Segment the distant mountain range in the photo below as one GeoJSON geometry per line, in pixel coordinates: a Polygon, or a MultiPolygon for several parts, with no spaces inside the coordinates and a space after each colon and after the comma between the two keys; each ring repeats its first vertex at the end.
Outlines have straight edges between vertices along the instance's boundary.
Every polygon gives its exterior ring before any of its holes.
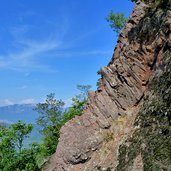
{"type": "Polygon", "coordinates": [[[25,104],[19,105],[21,104],[14,104],[16,105],[12,105],[0,107],[0,122],[13,123],[18,122],[16,121],[20,120],[27,123],[35,123],[36,121],[37,116],[38,118],[38,113],[32,109],[36,108],[35,107],[35,104],[25,104]]]}
{"type": "MultiPolygon", "coordinates": [[[[20,120],[26,123],[32,123],[34,128],[33,129],[32,133],[30,134],[30,138],[26,140],[25,144],[28,144],[32,142],[40,142],[42,137],[40,133],[39,132],[39,127],[36,123],[36,119],[37,119],[39,115],[36,111],[32,110],[37,106],[34,104],[16,104],[14,105],[4,106],[0,107],[0,125],[9,125],[13,123],[15,123],[19,120],[20,120]]],[[[67,110],[67,108],[66,108],[62,110],[67,110]]]]}
{"type": "Polygon", "coordinates": [[[30,136],[25,142],[25,146],[26,146],[32,142],[40,142],[42,137],[40,133],[39,132],[39,128],[37,124],[36,126],[36,120],[38,117],[39,116],[37,112],[33,110],[35,108],[35,104],[25,104],[19,105],[21,104],[14,104],[16,105],[12,105],[0,107],[0,125],[9,125],[13,123],[15,123],[19,120],[20,120],[27,123],[32,123],[33,125],[33,130],[30,135],[30,136]]]}

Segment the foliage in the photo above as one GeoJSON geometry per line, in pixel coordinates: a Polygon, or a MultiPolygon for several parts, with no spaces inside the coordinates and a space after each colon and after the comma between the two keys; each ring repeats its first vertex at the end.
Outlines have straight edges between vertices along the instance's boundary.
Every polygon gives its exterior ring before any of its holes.
{"type": "Polygon", "coordinates": [[[100,87],[101,83],[101,78],[99,78],[96,83],[96,86],[99,87],[100,87]]]}
{"type": "Polygon", "coordinates": [[[36,163],[36,158],[37,148],[32,147],[27,149],[23,149],[23,142],[25,138],[27,138],[32,129],[32,125],[30,124],[26,124],[20,121],[18,121],[18,122],[8,127],[2,126],[0,126],[0,170],[5,171],[11,171],[9,170],[18,171],[29,171],[38,170],[38,167],[36,163]]]}
{"type": "Polygon", "coordinates": [[[89,90],[91,89],[91,85],[77,85],[77,88],[80,92],[79,97],[80,95],[80,99],[78,100],[82,100],[83,98],[83,100],[87,98],[89,90]]]}
{"type": "MultiPolygon", "coordinates": [[[[155,8],[159,7],[165,8],[167,6],[168,0],[140,0],[143,2],[149,5],[151,9],[157,9],[155,8]]],[[[136,3],[138,0],[131,0],[131,1],[136,3]]]]}
{"type": "Polygon", "coordinates": [[[110,24],[110,26],[113,30],[114,31],[118,34],[119,34],[121,29],[122,29],[125,24],[127,20],[128,19],[124,17],[124,13],[113,13],[113,12],[112,10],[106,18],[107,22],[111,23],[110,24]]]}
{"type": "Polygon", "coordinates": [[[55,99],[55,94],[52,93],[48,95],[44,103],[38,103],[35,109],[40,115],[37,121],[37,123],[41,126],[41,130],[40,130],[43,135],[43,144],[32,143],[28,148],[24,148],[24,140],[29,137],[29,133],[31,132],[33,128],[32,124],[27,124],[20,121],[16,123],[9,126],[0,125],[0,170],[5,171],[39,171],[41,167],[46,160],[46,158],[55,152],[58,143],[60,130],[62,126],[68,121],[74,117],[81,114],[87,101],[88,90],[92,87],[88,85],[78,85],[76,89],[80,90],[80,94],[75,96],[72,100],[73,102],[72,106],[68,109],[64,111],[64,101],[55,99]]]}
{"type": "Polygon", "coordinates": [[[55,95],[56,94],[52,93],[48,95],[47,96],[46,101],[42,103],[38,103],[35,109],[40,115],[38,119],[37,120],[37,124],[40,125],[41,129],[41,133],[42,133],[44,137],[43,142],[45,143],[43,143],[47,151],[46,150],[47,157],[55,152],[59,137],[59,132],[62,125],[61,126],[61,121],[63,112],[64,102],[61,100],[57,100],[55,99],[55,95]]]}
{"type": "Polygon", "coordinates": [[[146,171],[170,170],[171,166],[171,116],[171,74],[170,70],[171,66],[171,52],[166,51],[162,58],[160,69],[160,75],[157,71],[150,83],[149,88],[150,92],[148,92],[146,96],[142,107],[136,119],[134,125],[137,127],[131,137],[128,137],[126,141],[121,144],[119,148],[119,156],[117,169],[118,171],[123,170],[131,170],[133,163],[137,156],[141,155],[144,169],[146,171]]]}
{"type": "Polygon", "coordinates": [[[71,107],[67,110],[65,111],[62,120],[63,118],[62,123],[63,125],[68,121],[72,119],[73,117],[81,115],[82,112],[85,106],[85,105],[87,102],[88,91],[90,90],[91,86],[89,85],[77,85],[77,89],[81,91],[79,95],[77,95],[74,97],[72,99],[73,102],[71,107]]]}
{"type": "Polygon", "coordinates": [[[20,153],[21,151],[23,146],[23,142],[26,137],[27,139],[29,132],[30,134],[33,128],[32,124],[28,124],[27,126],[27,124],[20,121],[19,121],[16,123],[11,125],[10,129],[11,129],[14,135],[15,139],[15,145],[18,149],[20,153]]]}
{"type": "Polygon", "coordinates": [[[38,103],[35,109],[40,115],[37,121],[37,124],[41,126],[41,132],[44,136],[43,140],[43,144],[41,146],[41,151],[42,155],[41,156],[47,157],[54,153],[59,140],[60,132],[61,127],[68,121],[74,117],[81,114],[87,101],[87,98],[88,92],[91,87],[90,85],[79,85],[78,84],[77,89],[81,91],[81,93],[72,98],[73,103],[71,107],[68,108],[70,109],[64,110],[64,101],[55,99],[55,94],[51,93],[52,94],[47,95],[46,101],[43,103],[38,103]]]}
{"type": "Polygon", "coordinates": [[[17,151],[21,152],[23,146],[23,142],[25,138],[27,138],[29,133],[31,132],[33,127],[32,124],[28,124],[27,126],[27,124],[20,121],[16,122],[18,123],[12,124],[12,125],[8,127],[2,126],[0,126],[0,146],[3,147],[5,147],[2,150],[6,147],[11,150],[14,149],[19,150],[17,151]]]}

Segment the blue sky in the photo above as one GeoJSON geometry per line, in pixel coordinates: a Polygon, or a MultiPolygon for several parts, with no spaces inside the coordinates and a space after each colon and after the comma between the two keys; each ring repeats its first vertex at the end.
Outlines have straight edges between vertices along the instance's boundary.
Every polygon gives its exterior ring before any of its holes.
{"type": "Polygon", "coordinates": [[[96,83],[98,78],[97,71],[108,63],[112,55],[116,42],[116,35],[110,28],[105,19],[111,9],[115,12],[124,12],[127,17],[131,12],[134,4],[127,0],[85,0],[18,0],[0,0],[0,75],[1,80],[0,89],[0,106],[18,103],[33,103],[40,102],[48,94],[52,92],[56,93],[56,98],[65,100],[69,104],[69,99],[78,93],[76,86],[77,84],[88,85],[86,84],[92,85],[92,89],[96,90],[96,83]]]}

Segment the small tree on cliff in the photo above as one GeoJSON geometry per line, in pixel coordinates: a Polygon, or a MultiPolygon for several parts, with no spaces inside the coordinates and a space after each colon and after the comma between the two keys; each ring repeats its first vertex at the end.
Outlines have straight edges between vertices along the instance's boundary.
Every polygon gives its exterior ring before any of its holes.
{"type": "Polygon", "coordinates": [[[72,102],[73,102],[71,107],[65,111],[63,116],[62,119],[62,123],[64,124],[68,121],[72,119],[73,117],[81,115],[86,103],[87,103],[87,101],[88,93],[91,88],[91,86],[89,85],[77,85],[77,89],[80,90],[80,94],[75,96],[75,97],[72,98],[72,102]]]}
{"type": "Polygon", "coordinates": [[[113,11],[110,11],[109,15],[106,17],[107,22],[111,23],[110,24],[110,26],[113,30],[114,31],[118,34],[120,33],[120,31],[124,26],[127,20],[128,19],[124,17],[124,13],[113,13],[113,11]]]}

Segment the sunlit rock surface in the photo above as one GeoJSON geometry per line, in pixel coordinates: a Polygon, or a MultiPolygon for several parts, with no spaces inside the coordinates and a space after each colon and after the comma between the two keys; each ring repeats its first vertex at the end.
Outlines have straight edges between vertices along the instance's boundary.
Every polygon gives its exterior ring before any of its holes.
{"type": "Polygon", "coordinates": [[[132,171],[171,170],[171,107],[171,39],[171,5],[166,1],[164,5],[154,9],[149,8],[149,6],[141,2],[137,3],[127,23],[119,36],[117,45],[111,60],[107,66],[101,69],[102,78],[100,82],[100,87],[94,92],[90,92],[88,103],[82,115],[76,117],[67,123],[62,127],[58,146],[56,152],[44,165],[42,169],[44,171],[116,171],[132,171]]]}

